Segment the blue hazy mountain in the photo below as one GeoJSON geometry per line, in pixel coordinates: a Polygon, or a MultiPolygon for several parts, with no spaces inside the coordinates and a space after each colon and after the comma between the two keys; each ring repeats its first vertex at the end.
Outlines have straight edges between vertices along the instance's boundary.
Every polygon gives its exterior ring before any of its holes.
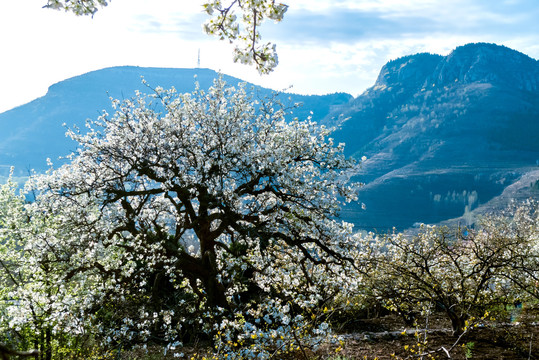
{"type": "MultiPolygon", "coordinates": [[[[344,93],[321,96],[280,95],[284,103],[304,103],[294,114],[299,118],[306,118],[312,109],[314,119],[340,128],[332,135],[337,142],[346,142],[346,154],[360,159],[364,154],[367,158],[358,171],[356,179],[365,183],[360,193],[360,201],[349,205],[342,212],[343,219],[354,222],[359,228],[387,231],[394,226],[401,230],[412,227],[417,223],[472,223],[475,215],[504,207],[511,198],[539,197],[539,68],[538,61],[518,52],[502,46],[481,43],[460,46],[447,56],[423,53],[400,58],[384,64],[374,85],[355,99],[344,93]]],[[[146,93],[151,90],[141,84],[140,75],[152,86],[175,87],[181,92],[193,91],[195,74],[202,88],[207,88],[218,74],[208,69],[168,69],[125,67],[116,67],[96,71],[53,84],[45,96],[0,115],[0,175],[6,176],[10,165],[16,165],[16,175],[24,176],[29,168],[44,172],[47,158],[56,159],[73,151],[77,145],[64,136],[65,130],[62,124],[82,126],[87,118],[97,118],[103,109],[110,109],[109,95],[115,98],[131,98],[136,88],[146,93]]],[[[271,90],[255,87],[260,96],[269,95],[271,90]]],[[[224,76],[229,84],[236,84],[240,79],[224,76]]]]}
{"type": "MultiPolygon", "coordinates": [[[[0,178],[8,175],[10,166],[15,166],[15,176],[25,176],[31,168],[41,172],[47,169],[46,159],[50,158],[56,166],[61,162],[57,160],[60,156],[65,156],[76,149],[77,144],[65,136],[66,128],[63,124],[71,128],[76,125],[82,130],[87,119],[96,119],[105,109],[111,114],[110,98],[125,99],[133,97],[136,89],[149,94],[153,90],[141,82],[142,76],[149,86],[167,88],[174,87],[181,93],[194,91],[196,79],[202,89],[207,89],[220,74],[208,69],[176,69],[129,67],[125,66],[102,69],[68,79],[51,86],[46,95],[29,103],[0,114],[0,178]]],[[[321,120],[335,107],[349,102],[352,98],[350,94],[340,93],[322,96],[308,96],[283,93],[277,97],[286,107],[295,103],[303,104],[293,114],[299,118],[307,118],[313,110],[313,120],[321,120]]],[[[271,90],[247,84],[246,90],[253,88],[255,95],[261,97],[273,95],[271,90]]],[[[223,75],[228,85],[234,85],[243,81],[239,79],[223,75]]]]}
{"type": "Polygon", "coordinates": [[[411,227],[417,222],[436,223],[455,218],[463,224],[472,222],[474,213],[500,207],[513,197],[539,197],[539,61],[503,46],[480,43],[459,47],[447,56],[422,53],[404,57],[389,62],[382,68],[375,85],[338,112],[330,115],[334,122],[340,123],[340,129],[335,135],[336,140],[345,142],[347,154],[357,157],[364,155],[368,158],[358,173],[357,178],[365,183],[359,198],[367,207],[363,211],[360,204],[353,204],[345,209],[342,216],[353,219],[359,227],[386,231],[395,225],[400,230],[411,227]]]}

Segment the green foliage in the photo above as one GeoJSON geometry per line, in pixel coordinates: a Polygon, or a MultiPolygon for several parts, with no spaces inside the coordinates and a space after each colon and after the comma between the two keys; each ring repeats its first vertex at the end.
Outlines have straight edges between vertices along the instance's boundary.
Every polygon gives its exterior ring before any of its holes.
{"type": "Polygon", "coordinates": [[[468,343],[464,344],[465,350],[465,355],[466,359],[472,359],[473,357],[473,351],[475,344],[474,342],[466,342],[468,343]]]}

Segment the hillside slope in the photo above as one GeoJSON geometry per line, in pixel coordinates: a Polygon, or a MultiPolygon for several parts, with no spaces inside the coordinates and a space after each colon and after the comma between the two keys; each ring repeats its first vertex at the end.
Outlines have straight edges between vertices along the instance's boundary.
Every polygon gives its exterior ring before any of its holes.
{"type": "MultiPolygon", "coordinates": [[[[102,69],[68,79],[51,86],[46,95],[29,103],[0,114],[0,178],[8,175],[10,166],[15,166],[16,176],[25,176],[30,168],[40,172],[46,170],[46,159],[50,158],[55,164],[59,164],[58,157],[67,155],[77,147],[76,143],[65,137],[66,127],[84,127],[86,119],[95,119],[102,114],[102,110],[112,111],[109,97],[120,99],[132,98],[136,90],[151,94],[152,90],[142,83],[141,76],[152,87],[160,86],[164,88],[174,87],[181,93],[194,91],[196,79],[202,89],[207,89],[220,74],[210,69],[185,69],[147,68],[126,66],[102,69]]],[[[313,110],[313,119],[319,120],[325,117],[334,107],[347,103],[353,99],[351,95],[342,93],[320,96],[310,96],[282,93],[277,97],[286,107],[298,102],[303,105],[293,112],[299,118],[307,118],[313,110]]],[[[254,89],[255,96],[271,96],[274,91],[247,83],[246,90],[254,89]]],[[[236,85],[243,80],[222,75],[229,85],[236,85]]]]}
{"type": "MultiPolygon", "coordinates": [[[[394,226],[402,230],[419,222],[436,223],[449,218],[456,218],[480,206],[486,209],[485,204],[501,194],[505,188],[539,165],[539,62],[508,48],[491,44],[470,44],[457,48],[447,56],[420,54],[404,57],[387,63],[382,69],[375,85],[353,101],[346,110],[330,115],[334,119],[340,118],[340,130],[335,133],[337,140],[345,142],[348,154],[357,157],[364,155],[368,158],[358,173],[358,178],[366,183],[360,197],[367,209],[362,211],[359,204],[353,204],[343,211],[343,217],[350,218],[360,227],[385,231],[394,226]]],[[[530,186],[529,196],[535,196],[530,186]]]]}

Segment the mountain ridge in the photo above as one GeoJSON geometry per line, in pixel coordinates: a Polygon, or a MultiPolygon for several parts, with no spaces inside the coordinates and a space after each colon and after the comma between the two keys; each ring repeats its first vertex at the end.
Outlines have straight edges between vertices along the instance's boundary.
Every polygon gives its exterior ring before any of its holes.
{"type": "Polygon", "coordinates": [[[343,113],[329,116],[343,119],[334,137],[346,143],[347,154],[356,157],[364,154],[368,159],[358,172],[358,178],[367,182],[360,194],[368,210],[362,212],[358,203],[343,211],[344,215],[354,217],[360,227],[385,231],[396,225],[400,229],[411,227],[418,222],[437,223],[448,218],[454,218],[485,204],[502,193],[505,187],[535,167],[539,158],[539,93],[536,85],[539,81],[539,66],[536,60],[508,48],[490,44],[481,43],[462,46],[446,56],[427,54],[416,54],[391,61],[383,67],[375,85],[353,100],[350,107],[343,113]],[[412,208],[406,210],[398,209],[403,203],[412,208]],[[398,219],[392,222],[379,219],[398,219]]]}
{"type": "Polygon", "coordinates": [[[446,57],[446,61],[441,63],[435,71],[439,75],[432,81],[439,85],[444,85],[456,80],[466,83],[481,82],[485,82],[497,84],[500,83],[504,85],[511,83],[521,90],[534,91],[538,90],[539,76],[539,70],[537,70],[537,65],[538,61],[524,54],[504,46],[487,43],[475,43],[461,46],[458,47],[446,57]],[[456,73],[455,69],[460,69],[460,73],[456,73]]]}
{"type": "MultiPolygon", "coordinates": [[[[50,158],[57,165],[59,156],[65,156],[76,149],[77,144],[65,137],[66,129],[61,125],[83,127],[87,119],[94,119],[101,115],[103,110],[112,111],[110,98],[124,99],[133,97],[136,90],[146,93],[152,93],[154,85],[168,88],[175,86],[179,92],[192,92],[195,88],[195,79],[199,84],[201,89],[207,89],[220,74],[210,69],[195,68],[191,69],[152,68],[129,66],[107,68],[72,77],[50,86],[46,94],[26,104],[7,111],[0,114],[0,176],[7,177],[10,166],[15,166],[16,176],[25,176],[31,168],[41,172],[47,170],[46,159],[50,158]],[[148,85],[141,83],[142,76],[148,85]]],[[[287,106],[292,106],[296,103],[304,104],[294,112],[299,118],[307,118],[314,108],[313,119],[320,120],[335,108],[347,103],[352,99],[351,95],[344,93],[311,96],[288,93],[280,93],[277,98],[287,106]]],[[[253,89],[256,96],[265,97],[277,93],[272,90],[248,83],[246,90],[253,89]]],[[[231,86],[245,82],[237,78],[222,74],[224,80],[231,86]]]]}
{"type": "MultiPolygon", "coordinates": [[[[332,135],[336,143],[346,142],[345,154],[360,159],[364,154],[367,158],[358,168],[355,179],[365,183],[359,195],[360,201],[346,206],[341,213],[342,219],[355,223],[358,228],[385,232],[395,226],[399,230],[409,229],[419,223],[441,223],[454,222],[471,225],[480,214],[503,207],[513,194],[520,199],[539,196],[539,94],[539,61],[516,51],[496,44],[478,43],[460,46],[445,56],[426,53],[405,56],[388,62],[382,68],[374,85],[356,98],[344,93],[311,96],[283,93],[283,101],[290,103],[299,102],[305,104],[293,114],[301,119],[307,118],[314,109],[314,120],[338,128],[332,135]]],[[[27,104],[0,114],[0,172],[6,177],[10,165],[18,165],[18,176],[24,176],[27,168],[45,171],[45,157],[54,159],[73,150],[77,145],[65,139],[60,123],[82,126],[86,118],[95,118],[110,105],[109,96],[121,99],[132,96],[134,90],[151,90],[140,83],[140,74],[152,86],[177,87],[180,92],[193,91],[195,72],[202,88],[208,87],[218,73],[209,69],[174,69],[127,67],[115,67],[95,71],[51,85],[46,95],[27,104]]],[[[270,94],[271,90],[254,86],[259,95],[270,94]]],[[[234,85],[242,80],[223,75],[229,84],[234,85]]]]}

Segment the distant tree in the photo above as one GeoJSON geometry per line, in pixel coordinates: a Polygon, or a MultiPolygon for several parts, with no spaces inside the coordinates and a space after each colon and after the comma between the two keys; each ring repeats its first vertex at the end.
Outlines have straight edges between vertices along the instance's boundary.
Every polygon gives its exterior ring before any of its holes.
{"type": "Polygon", "coordinates": [[[84,301],[70,303],[65,309],[73,316],[95,321],[98,328],[108,331],[115,341],[148,341],[156,337],[173,343],[198,332],[215,336],[224,349],[242,338],[260,342],[261,349],[271,341],[297,341],[316,329],[315,334],[322,335],[327,329],[311,312],[341,287],[340,268],[355,245],[352,226],[336,220],[341,202],[356,199],[356,187],[350,183],[346,172],[354,165],[342,155],[343,145],[334,146],[328,130],[310,121],[285,121],[286,110],[271,101],[250,99],[242,88],[227,88],[222,80],[217,80],[208,92],[198,89],[191,94],[178,94],[173,90],[156,89],[154,94],[114,103],[117,112],[112,116],[106,114],[90,124],[88,134],[70,133],[81,145],[68,164],[32,180],[39,195],[32,207],[37,215],[54,217],[57,232],[41,240],[40,253],[34,255],[34,263],[52,267],[59,276],[47,280],[71,293],[85,289],[84,301]]]}
{"type": "Polygon", "coordinates": [[[511,304],[518,299],[537,298],[539,269],[539,219],[536,205],[522,204],[512,214],[492,215],[484,218],[476,229],[450,229],[430,226],[422,227],[417,235],[396,234],[371,240],[365,247],[369,249],[360,261],[365,271],[377,275],[364,278],[362,291],[367,290],[387,307],[400,313],[410,325],[424,306],[436,308],[446,313],[452,324],[454,335],[461,335],[472,318],[478,319],[484,316],[485,312],[511,304]]]}
{"type": "Polygon", "coordinates": [[[410,238],[400,234],[389,236],[381,242],[378,262],[379,270],[383,274],[373,281],[373,286],[389,308],[398,311],[411,326],[414,320],[414,316],[420,314],[421,306],[426,304],[435,306],[446,313],[452,324],[454,335],[460,335],[465,328],[467,319],[476,315],[499,298],[491,286],[496,278],[496,271],[503,260],[503,254],[489,259],[483,264],[477,264],[475,251],[482,251],[481,244],[474,242],[475,238],[465,239],[458,233],[442,228],[425,227],[418,235],[410,238]]]}
{"type": "MultiPolygon", "coordinates": [[[[539,298],[539,202],[529,199],[522,203],[514,202],[502,213],[485,217],[480,222],[480,230],[473,233],[474,236],[483,238],[490,243],[503,245],[503,251],[510,260],[502,273],[504,279],[512,284],[518,290],[519,301],[525,301],[536,302],[539,298]]],[[[486,260],[484,254],[480,257],[486,260]]],[[[502,252],[501,248],[498,252],[502,252]]]]}
{"type": "MultiPolygon", "coordinates": [[[[211,17],[204,25],[204,30],[207,34],[217,36],[222,40],[226,40],[236,44],[234,51],[234,61],[246,64],[254,64],[260,73],[269,73],[274,69],[278,61],[275,45],[271,43],[260,44],[261,37],[258,30],[263,21],[267,18],[278,22],[282,20],[287,9],[287,5],[270,0],[255,1],[251,0],[230,0],[226,1],[216,0],[202,2],[202,9],[211,17]]],[[[69,11],[79,15],[94,15],[100,7],[106,7],[111,0],[47,0],[46,8],[69,11]]]]}

